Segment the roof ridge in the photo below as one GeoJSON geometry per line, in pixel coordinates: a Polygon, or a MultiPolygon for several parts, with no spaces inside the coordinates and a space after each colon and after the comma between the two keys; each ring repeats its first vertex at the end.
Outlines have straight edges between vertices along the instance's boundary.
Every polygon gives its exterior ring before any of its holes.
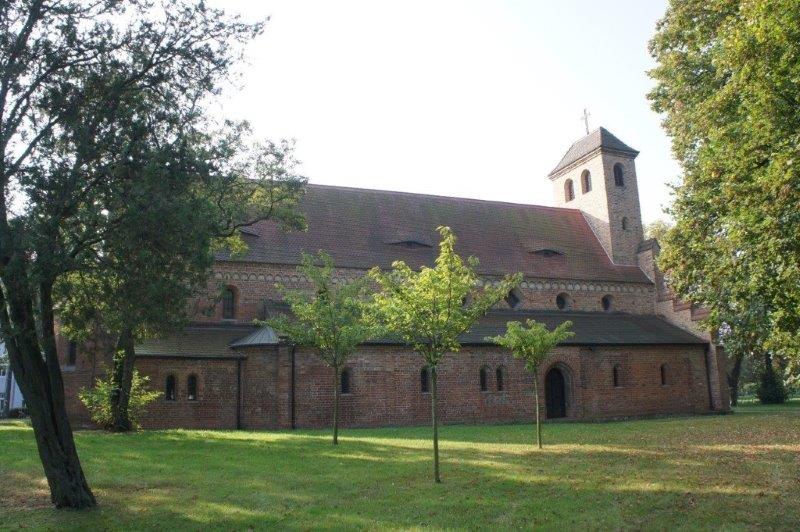
{"type": "Polygon", "coordinates": [[[313,188],[324,188],[355,191],[360,192],[378,193],[390,195],[399,195],[417,197],[422,197],[463,201],[522,207],[529,207],[539,209],[544,209],[558,211],[568,211],[581,212],[576,208],[552,206],[528,203],[521,203],[509,201],[474,198],[459,196],[453,196],[437,194],[412,192],[404,191],[380,189],[357,187],[342,185],[334,185],[314,183],[308,183],[307,186],[313,188]]]}

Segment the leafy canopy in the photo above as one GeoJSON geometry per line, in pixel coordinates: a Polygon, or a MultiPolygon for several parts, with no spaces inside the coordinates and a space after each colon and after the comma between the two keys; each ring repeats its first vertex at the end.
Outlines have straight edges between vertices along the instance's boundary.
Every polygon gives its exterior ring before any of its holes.
{"type": "Polygon", "coordinates": [[[800,160],[800,4],[793,0],[672,0],[649,47],[658,65],[649,73],[657,84],[649,96],[656,111],[664,114],[664,126],[672,140],[674,154],[683,167],[683,180],[675,189],[675,200],[670,211],[676,223],[663,242],[660,264],[674,290],[683,298],[710,308],[710,326],[718,326],[740,313],[749,313],[755,301],[764,310],[764,318],[750,321],[762,330],[761,347],[797,356],[800,339],[800,160]]]}
{"type": "Polygon", "coordinates": [[[351,280],[336,280],[335,269],[330,255],[322,251],[316,256],[303,253],[301,265],[297,269],[311,282],[311,290],[290,290],[280,287],[281,293],[291,310],[291,315],[282,315],[263,322],[291,339],[296,345],[312,348],[329,365],[338,369],[358,345],[375,335],[378,330],[372,317],[369,296],[368,278],[364,277],[351,280]]]}
{"type": "Polygon", "coordinates": [[[525,361],[526,369],[535,373],[541,363],[557,344],[575,335],[570,329],[572,325],[572,321],[566,321],[551,331],[543,324],[529,319],[523,324],[517,321],[508,322],[506,334],[488,338],[486,339],[496,344],[505,347],[511,351],[513,356],[525,361]]]}
{"type": "Polygon", "coordinates": [[[423,266],[419,271],[415,271],[402,261],[395,261],[391,271],[384,272],[375,267],[369,274],[382,289],[375,297],[375,303],[382,321],[390,333],[395,334],[424,356],[429,365],[436,366],[446,352],[457,352],[460,348],[459,336],[466,332],[474,323],[521,281],[521,274],[510,275],[497,282],[482,281],[475,271],[478,265],[478,260],[471,256],[466,262],[455,252],[456,237],[449,227],[438,227],[441,238],[439,253],[433,268],[423,266]]]}
{"type": "MultiPolygon", "coordinates": [[[[116,387],[109,372],[107,378],[97,378],[94,387],[81,389],[78,395],[80,400],[86,407],[90,414],[92,421],[102,428],[111,429],[115,423],[112,411],[112,400],[116,387]]],[[[158,399],[163,394],[148,389],[149,377],[141,375],[134,369],[130,394],[129,415],[132,424],[135,429],[141,428],[138,421],[146,410],[147,405],[158,399]]]]}

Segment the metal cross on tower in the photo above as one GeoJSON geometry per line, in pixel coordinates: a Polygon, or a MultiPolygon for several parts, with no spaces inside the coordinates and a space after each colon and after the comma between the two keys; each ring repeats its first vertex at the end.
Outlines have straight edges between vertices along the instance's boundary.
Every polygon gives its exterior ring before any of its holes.
{"type": "Polygon", "coordinates": [[[584,121],[586,133],[587,136],[589,133],[589,122],[588,122],[590,114],[587,110],[588,109],[584,108],[582,117],[580,118],[584,121]]]}

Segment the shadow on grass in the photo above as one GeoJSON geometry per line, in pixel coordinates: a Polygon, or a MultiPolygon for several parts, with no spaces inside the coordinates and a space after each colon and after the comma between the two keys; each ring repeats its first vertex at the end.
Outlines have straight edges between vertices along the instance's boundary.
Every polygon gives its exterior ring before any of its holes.
{"type": "Polygon", "coordinates": [[[442,429],[443,486],[432,484],[430,431],[427,427],[345,431],[338,448],[331,445],[328,431],[274,432],[168,431],[125,435],[79,432],[78,442],[85,468],[102,506],[92,512],[57,512],[48,507],[30,430],[24,426],[0,426],[1,447],[9,450],[0,461],[0,482],[16,489],[14,498],[0,498],[0,527],[139,529],[171,527],[196,529],[327,528],[402,528],[425,526],[440,528],[529,528],[534,527],[657,528],[768,527],[787,530],[799,526],[800,500],[796,474],[800,452],[797,442],[800,416],[745,416],[741,415],[602,424],[551,425],[544,428],[547,445],[541,452],[532,445],[532,425],[489,426],[449,426],[442,429]]]}

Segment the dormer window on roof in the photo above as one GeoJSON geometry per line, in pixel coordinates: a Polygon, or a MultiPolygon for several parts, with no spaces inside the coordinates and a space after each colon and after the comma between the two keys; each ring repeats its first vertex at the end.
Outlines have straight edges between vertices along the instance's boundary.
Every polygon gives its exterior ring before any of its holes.
{"type": "Polygon", "coordinates": [[[531,251],[535,255],[547,258],[560,256],[564,256],[564,252],[556,249],[550,248],[539,248],[531,251]]]}

